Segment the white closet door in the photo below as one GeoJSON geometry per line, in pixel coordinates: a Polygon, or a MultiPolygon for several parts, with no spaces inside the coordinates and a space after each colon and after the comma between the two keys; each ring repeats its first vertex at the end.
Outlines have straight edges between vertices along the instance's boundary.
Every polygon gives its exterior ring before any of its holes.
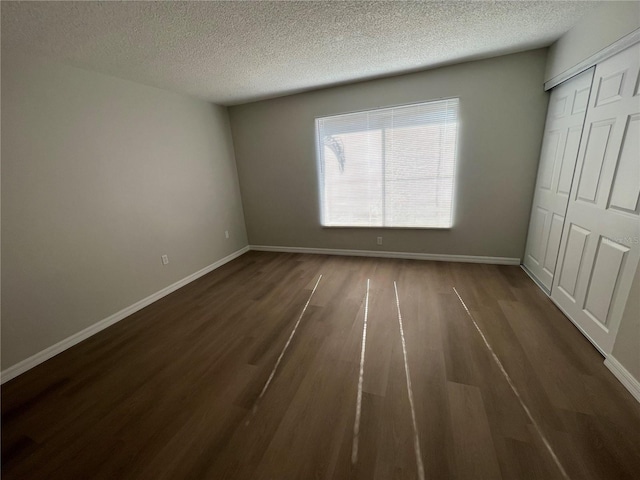
{"type": "Polygon", "coordinates": [[[594,68],[592,68],[554,88],[551,94],[547,117],[530,221],[524,264],[531,274],[549,291],[551,290],[573,175],[592,82],[594,68]]]}
{"type": "Polygon", "coordinates": [[[640,187],[640,78],[640,43],[597,65],[591,94],[562,237],[558,270],[553,283],[552,298],[593,343],[606,355],[611,351],[639,258],[640,219],[639,215],[640,187]]]}

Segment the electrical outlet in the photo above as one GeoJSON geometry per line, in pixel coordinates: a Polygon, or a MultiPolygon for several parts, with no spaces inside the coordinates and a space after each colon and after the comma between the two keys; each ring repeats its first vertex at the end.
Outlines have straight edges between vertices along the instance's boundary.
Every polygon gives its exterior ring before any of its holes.
{"type": "Polygon", "coordinates": [[[162,255],[161,257],[163,266],[164,265],[167,265],[169,262],[168,255],[162,255]]]}
{"type": "Polygon", "coordinates": [[[384,237],[380,236],[378,237],[377,238],[377,245],[382,245],[383,243],[383,238],[384,237]]]}
{"type": "Polygon", "coordinates": [[[227,230],[225,230],[225,238],[228,239],[229,239],[229,231],[227,230]]]}

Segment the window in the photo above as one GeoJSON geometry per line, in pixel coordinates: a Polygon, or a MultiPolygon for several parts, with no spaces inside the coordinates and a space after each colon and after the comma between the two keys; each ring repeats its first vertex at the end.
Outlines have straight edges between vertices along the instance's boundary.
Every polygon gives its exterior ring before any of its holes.
{"type": "Polygon", "coordinates": [[[458,121],[458,98],[411,105],[371,110],[316,119],[316,136],[322,225],[333,227],[395,227],[418,228],[447,228],[452,226],[452,214],[458,121]]]}

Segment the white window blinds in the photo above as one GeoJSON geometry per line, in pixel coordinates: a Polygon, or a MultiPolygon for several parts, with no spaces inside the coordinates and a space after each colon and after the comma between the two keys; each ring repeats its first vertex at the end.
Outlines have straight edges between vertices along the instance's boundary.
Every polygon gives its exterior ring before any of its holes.
{"type": "Polygon", "coordinates": [[[325,226],[436,228],[452,227],[452,214],[458,117],[458,98],[412,105],[379,109],[320,118],[316,119],[316,132],[318,167],[320,182],[321,222],[325,226]]]}

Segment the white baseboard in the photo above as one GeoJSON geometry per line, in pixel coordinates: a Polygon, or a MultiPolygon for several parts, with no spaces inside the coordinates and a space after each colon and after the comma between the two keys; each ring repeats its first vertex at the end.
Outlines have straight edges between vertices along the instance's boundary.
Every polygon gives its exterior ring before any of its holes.
{"type": "Polygon", "coordinates": [[[548,297],[550,297],[550,293],[547,289],[533,274],[524,264],[519,265],[521,268],[534,282],[548,297]]]}
{"type": "Polygon", "coordinates": [[[507,257],[472,256],[464,255],[436,254],[419,253],[361,250],[316,248],[298,247],[278,246],[250,245],[250,250],[261,251],[292,253],[319,254],[349,256],[356,256],[405,259],[440,261],[472,263],[507,265],[520,265],[520,259],[507,257]]]}
{"type": "Polygon", "coordinates": [[[612,356],[609,356],[605,359],[604,364],[632,395],[640,403],[640,381],[632,376],[633,375],[612,356]]]}
{"type": "Polygon", "coordinates": [[[593,346],[606,360],[609,354],[600,347],[591,337],[588,333],[578,322],[573,319],[563,306],[558,303],[552,296],[548,296],[551,301],[562,313],[578,330],[593,346]]]}
{"type": "Polygon", "coordinates": [[[214,270],[249,251],[250,247],[246,246],[202,269],[127,307],[73,335],[6,369],[0,373],[0,383],[4,383],[10,380],[97,333],[118,322],[180,288],[214,270]]]}

